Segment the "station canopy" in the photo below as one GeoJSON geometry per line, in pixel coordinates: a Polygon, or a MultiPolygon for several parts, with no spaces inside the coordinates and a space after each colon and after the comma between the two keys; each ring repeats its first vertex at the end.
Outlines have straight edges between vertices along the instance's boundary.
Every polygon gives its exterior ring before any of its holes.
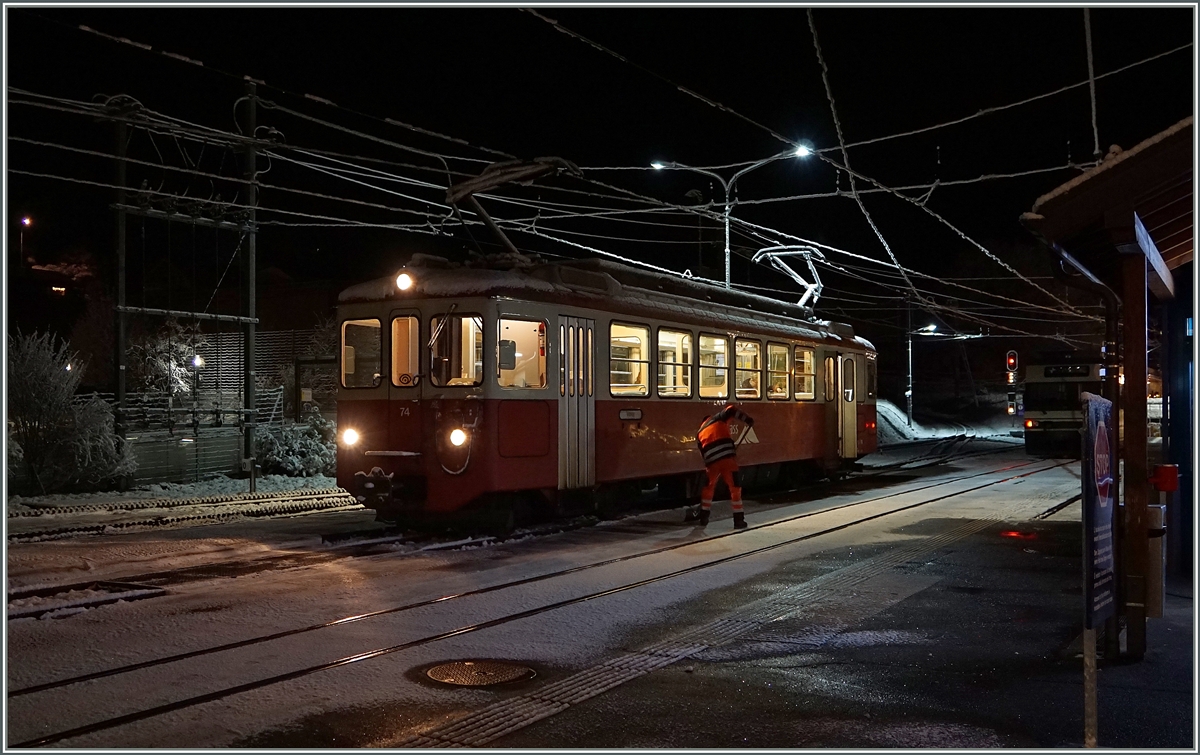
{"type": "Polygon", "coordinates": [[[1193,212],[1194,117],[1189,117],[1127,150],[1114,146],[1099,165],[1038,198],[1021,221],[1070,253],[1114,290],[1121,291],[1120,255],[1136,253],[1147,256],[1149,289],[1161,302],[1175,295],[1171,271],[1192,261],[1194,251],[1193,212]]]}

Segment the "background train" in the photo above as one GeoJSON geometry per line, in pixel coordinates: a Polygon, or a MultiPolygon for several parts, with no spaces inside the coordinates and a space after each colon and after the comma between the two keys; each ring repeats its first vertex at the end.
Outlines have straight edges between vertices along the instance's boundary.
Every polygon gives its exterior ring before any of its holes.
{"type": "Polygon", "coordinates": [[[1024,433],[1026,452],[1031,455],[1064,458],[1080,458],[1082,453],[1081,429],[1084,417],[1080,394],[1085,391],[1102,396],[1103,366],[1100,353],[1076,351],[1044,352],[1034,356],[1034,362],[1026,367],[1023,389],[1024,433]]]}
{"type": "Polygon", "coordinates": [[[340,352],[338,482],[385,520],[433,524],[475,514],[510,526],[536,511],[606,510],[656,484],[663,497],[696,497],[703,484],[703,466],[694,435],[706,415],[732,400],[756,419],[755,427],[733,426],[746,487],[845,473],[858,458],[876,450],[877,355],[872,345],[843,324],[805,319],[798,305],[599,260],[522,265],[508,270],[455,266],[439,258],[418,255],[398,274],[350,287],[339,294],[340,352]]]}

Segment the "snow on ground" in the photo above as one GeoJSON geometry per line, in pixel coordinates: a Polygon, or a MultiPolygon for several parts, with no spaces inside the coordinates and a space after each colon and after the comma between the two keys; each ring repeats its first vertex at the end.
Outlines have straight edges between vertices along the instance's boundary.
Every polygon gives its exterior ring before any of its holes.
{"type": "Polygon", "coordinates": [[[1005,415],[998,415],[982,422],[976,421],[968,424],[953,421],[937,424],[922,424],[914,421],[909,428],[906,412],[889,401],[880,399],[877,403],[877,434],[879,446],[883,446],[915,440],[959,435],[964,434],[979,436],[988,436],[995,435],[1008,436],[1011,430],[1021,430],[1019,423],[1005,415]]]}
{"type": "MultiPolygon", "coordinates": [[[[235,479],[219,474],[213,474],[196,483],[152,483],[127,491],[113,491],[93,493],[56,494],[40,496],[11,496],[6,500],[9,512],[45,508],[110,503],[126,501],[164,498],[179,499],[224,495],[249,492],[249,479],[235,479]]],[[[256,484],[257,492],[274,492],[304,489],[325,489],[337,487],[336,478],[327,476],[293,477],[281,475],[258,476],[256,484]]]]}

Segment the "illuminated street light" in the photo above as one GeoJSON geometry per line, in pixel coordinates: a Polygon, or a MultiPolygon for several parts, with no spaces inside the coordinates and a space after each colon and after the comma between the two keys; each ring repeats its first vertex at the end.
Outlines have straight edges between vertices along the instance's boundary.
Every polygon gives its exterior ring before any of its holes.
{"type": "Polygon", "coordinates": [[[32,220],[30,216],[23,216],[20,221],[19,240],[20,267],[17,270],[22,270],[25,263],[25,257],[23,249],[23,242],[24,230],[32,225],[32,220]]]}
{"type": "Polygon", "coordinates": [[[731,193],[735,183],[740,177],[764,165],[786,157],[806,157],[812,153],[812,149],[807,142],[801,142],[798,147],[772,156],[751,164],[736,173],[727,181],[717,173],[705,169],[688,166],[679,163],[655,161],[651,163],[651,167],[656,170],[670,169],[696,172],[713,178],[721,184],[725,192],[724,229],[725,233],[725,287],[730,288],[731,253],[730,244],[730,216],[732,208],[731,193]]]}

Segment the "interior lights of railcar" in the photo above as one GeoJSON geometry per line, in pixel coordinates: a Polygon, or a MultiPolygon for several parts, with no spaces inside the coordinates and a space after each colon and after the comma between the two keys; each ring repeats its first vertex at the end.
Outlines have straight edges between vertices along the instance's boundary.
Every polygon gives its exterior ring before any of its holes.
{"type": "Polygon", "coordinates": [[[459,447],[465,443],[467,439],[467,435],[465,431],[460,428],[456,428],[451,431],[449,438],[452,445],[459,447]]]}
{"type": "Polygon", "coordinates": [[[359,439],[359,435],[357,431],[353,429],[346,429],[341,436],[344,444],[351,446],[357,443],[359,439]]]}
{"type": "Polygon", "coordinates": [[[405,291],[411,288],[414,282],[412,276],[407,273],[400,273],[396,279],[396,285],[399,290],[405,291]]]}

